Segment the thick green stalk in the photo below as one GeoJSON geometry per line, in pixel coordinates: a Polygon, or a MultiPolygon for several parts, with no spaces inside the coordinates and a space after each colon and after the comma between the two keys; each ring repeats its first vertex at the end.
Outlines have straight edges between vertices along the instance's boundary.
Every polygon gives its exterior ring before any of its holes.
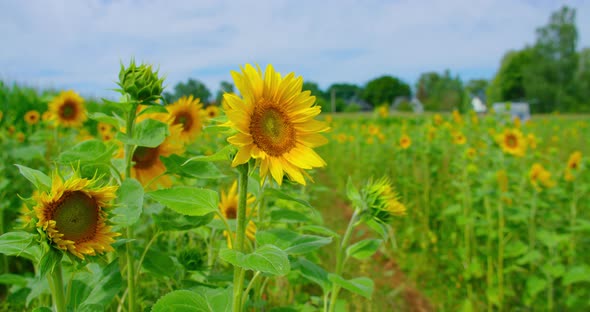
{"type": "MultiPolygon", "coordinates": [[[[247,198],[248,176],[248,162],[237,167],[239,174],[239,192],[237,218],[236,239],[232,248],[239,252],[244,252],[244,244],[246,225],[246,212],[247,198]]],[[[238,312],[242,311],[242,305],[243,285],[245,272],[240,267],[234,266],[233,295],[233,311],[238,312]]]]}
{"type": "MultiPolygon", "coordinates": [[[[126,245],[127,278],[127,293],[128,311],[131,312],[135,311],[136,304],[135,291],[135,267],[133,262],[132,247],[131,242],[127,242],[126,245]]],[[[125,179],[131,178],[132,159],[133,157],[134,146],[126,143],[124,148],[126,161],[125,174],[125,179]]],[[[136,115],[137,104],[133,104],[129,112],[126,127],[127,136],[130,140],[133,136],[133,133],[136,115]]],[[[132,240],[133,238],[133,231],[132,227],[128,227],[126,231],[126,238],[132,240]]]]}
{"type": "Polygon", "coordinates": [[[63,282],[61,260],[55,264],[53,272],[48,274],[48,279],[52,295],[53,303],[57,312],[66,312],[66,302],[64,292],[64,286],[63,282]]]}
{"type": "MultiPolygon", "coordinates": [[[[488,229],[488,233],[486,241],[487,268],[486,281],[488,290],[492,288],[493,276],[493,269],[492,246],[492,239],[491,237],[493,229],[492,221],[492,217],[490,205],[488,197],[484,197],[484,203],[486,214],[486,218],[488,229]]],[[[488,297],[487,302],[487,311],[493,311],[492,303],[488,297]]]]}
{"type": "Polygon", "coordinates": [[[504,245],[504,229],[505,223],[503,209],[503,203],[500,199],[498,209],[498,261],[497,268],[498,290],[498,300],[499,302],[498,311],[502,311],[503,306],[504,288],[503,289],[504,283],[503,269],[504,245]]]}
{"type": "MultiPolygon", "coordinates": [[[[535,192],[532,199],[532,206],[530,211],[529,228],[529,246],[531,252],[535,249],[536,241],[536,220],[538,193],[536,190],[535,192]]],[[[532,265],[531,263],[531,267],[532,269],[532,265]]]]}
{"type": "MultiPolygon", "coordinates": [[[[345,252],[351,236],[353,229],[358,217],[360,211],[357,207],[354,212],[351,218],[345,233],[339,246],[339,249],[337,254],[336,271],[336,275],[341,275],[343,270],[345,259],[345,252]]],[[[332,290],[331,295],[329,310],[331,312],[335,311],[336,302],[340,288],[340,286],[334,283],[332,290]]]]}

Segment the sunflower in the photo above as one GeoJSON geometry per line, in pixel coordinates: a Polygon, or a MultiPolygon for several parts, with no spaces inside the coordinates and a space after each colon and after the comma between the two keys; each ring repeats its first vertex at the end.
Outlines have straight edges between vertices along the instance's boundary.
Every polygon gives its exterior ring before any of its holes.
{"type": "Polygon", "coordinates": [[[389,115],[389,107],[387,105],[383,105],[378,107],[377,112],[380,117],[385,118],[389,115]]]}
{"type": "Polygon", "coordinates": [[[576,151],[570,155],[568,160],[567,165],[565,172],[565,180],[570,182],[576,179],[575,178],[574,172],[576,172],[580,167],[581,162],[582,154],[580,151],[576,151]]]}
{"type": "Polygon", "coordinates": [[[80,127],[87,119],[87,114],[83,98],[79,96],[76,92],[70,90],[68,91],[63,91],[55,98],[49,104],[50,117],[49,119],[57,122],[57,124],[66,127],[80,127]]]}
{"type": "Polygon", "coordinates": [[[531,133],[530,132],[527,136],[526,144],[527,142],[527,147],[529,147],[532,149],[536,149],[537,145],[537,139],[535,135],[531,133]]]}
{"type": "Polygon", "coordinates": [[[505,129],[503,133],[498,135],[496,138],[501,147],[504,152],[515,156],[520,157],[524,156],[526,148],[526,143],[524,138],[520,130],[516,129],[505,129]]]}
{"type": "Polygon", "coordinates": [[[16,136],[16,138],[19,143],[23,143],[25,141],[25,137],[26,138],[24,133],[22,132],[18,132],[16,136]]]}
{"type": "Polygon", "coordinates": [[[98,129],[99,134],[110,133],[112,132],[112,128],[114,128],[109,124],[101,122],[99,122],[97,126],[97,131],[98,129]]]}
{"type": "Polygon", "coordinates": [[[202,105],[200,102],[199,98],[193,98],[193,96],[184,96],[174,103],[166,107],[173,120],[172,124],[181,126],[181,130],[180,137],[183,142],[188,142],[192,141],[201,133],[202,123],[200,116],[200,112],[202,105]]]}
{"type": "Polygon", "coordinates": [[[399,144],[402,149],[406,149],[410,147],[412,142],[411,143],[411,139],[407,134],[403,134],[400,139],[399,142],[399,144]]]}
{"type": "Polygon", "coordinates": [[[25,122],[30,125],[34,125],[38,123],[40,118],[40,116],[39,112],[35,110],[31,110],[26,113],[24,117],[25,122]]]}
{"type": "Polygon", "coordinates": [[[436,137],[436,135],[437,129],[431,125],[429,125],[427,131],[427,137],[429,141],[433,141],[436,137]]]}
{"type": "Polygon", "coordinates": [[[477,156],[477,152],[475,148],[471,147],[466,150],[466,154],[465,154],[467,158],[472,159],[473,159],[477,156]]]}
{"type": "Polygon", "coordinates": [[[529,173],[529,178],[531,183],[535,188],[536,190],[540,191],[542,186],[546,188],[550,188],[554,186],[555,182],[551,178],[551,173],[547,170],[539,163],[534,163],[529,173]]]}
{"type": "Polygon", "coordinates": [[[458,110],[454,110],[452,113],[453,121],[458,125],[459,125],[463,123],[463,119],[460,112],[458,110]]]}
{"type": "Polygon", "coordinates": [[[464,145],[466,142],[466,138],[464,134],[462,132],[458,131],[454,131],[452,134],[453,143],[457,145],[464,145]]]}
{"type": "Polygon", "coordinates": [[[311,169],[315,167],[323,167],[327,163],[311,148],[326,144],[327,140],[319,133],[330,129],[324,123],[314,119],[321,111],[321,107],[314,105],[315,100],[310,91],[302,91],[303,79],[291,73],[284,77],[273,69],[272,65],[267,66],[264,75],[259,67],[256,69],[247,63],[240,73],[232,71],[234,82],[242,97],[232,94],[223,94],[227,104],[226,114],[229,120],[226,124],[237,130],[237,134],[228,138],[229,143],[240,148],[232,161],[232,167],[248,162],[250,158],[256,159],[256,165],[260,166],[261,183],[265,180],[269,172],[277,183],[281,185],[285,173],[293,180],[301,184],[306,185],[305,176],[311,178],[303,169],[311,169]]]}
{"type": "MultiPolygon", "coordinates": [[[[238,202],[237,181],[234,181],[230,188],[228,190],[226,194],[224,190],[221,191],[221,199],[218,206],[221,213],[223,217],[227,220],[235,220],[237,217],[238,202]]],[[[252,205],[256,199],[252,194],[248,194],[247,200],[246,217],[248,220],[254,215],[252,205]]],[[[246,236],[251,240],[255,239],[256,230],[256,226],[252,220],[249,220],[246,229],[246,236]]],[[[228,239],[228,244],[231,249],[231,240],[229,237],[227,232],[223,233],[228,239]]],[[[232,233],[233,237],[235,237],[235,233],[232,233]]]]}
{"type": "Polygon", "coordinates": [[[372,216],[377,220],[386,223],[390,221],[392,216],[402,216],[406,214],[406,206],[399,201],[399,196],[391,184],[390,180],[387,178],[382,178],[374,182],[370,180],[363,192],[365,200],[372,216]]]}
{"type": "Polygon", "coordinates": [[[132,157],[133,165],[131,169],[131,176],[139,181],[142,185],[147,186],[153,190],[159,185],[166,187],[170,187],[172,183],[169,176],[164,175],[166,168],[160,159],[160,156],[168,157],[173,154],[180,154],[184,153],[184,146],[181,138],[182,124],[172,124],[172,119],[166,114],[156,113],[158,114],[143,114],[138,118],[138,122],[150,118],[155,119],[168,124],[169,128],[170,134],[161,144],[156,147],[150,147],[138,146],[135,150],[132,157]]]}
{"type": "Polygon", "coordinates": [[[94,179],[88,180],[75,175],[64,181],[57,173],[53,175],[51,190],[47,192],[43,192],[34,197],[37,203],[34,209],[38,221],[35,225],[45,232],[55,247],[68,252],[81,259],[86,255],[92,256],[114,250],[110,245],[114,242],[114,237],[121,235],[111,231],[111,226],[107,225],[107,211],[112,206],[108,203],[116,197],[117,186],[104,186],[100,187],[96,185],[98,181],[94,179]]]}
{"type": "Polygon", "coordinates": [[[215,118],[219,116],[219,108],[215,105],[208,105],[204,110],[204,115],[209,119],[215,118]]]}

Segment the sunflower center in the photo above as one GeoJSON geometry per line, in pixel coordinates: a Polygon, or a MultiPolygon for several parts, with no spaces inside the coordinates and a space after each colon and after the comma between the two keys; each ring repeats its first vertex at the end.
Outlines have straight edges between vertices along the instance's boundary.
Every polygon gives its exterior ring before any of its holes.
{"type": "Polygon", "coordinates": [[[271,156],[279,156],[291,150],[295,145],[295,129],[292,123],[286,114],[274,107],[270,107],[266,105],[259,105],[255,110],[251,118],[250,131],[254,142],[258,147],[271,156]]]}
{"type": "Polygon", "coordinates": [[[215,111],[211,110],[208,112],[208,116],[211,118],[215,117],[216,115],[215,111]]]}
{"type": "Polygon", "coordinates": [[[232,206],[227,207],[225,210],[225,215],[227,219],[236,219],[237,217],[237,211],[236,207],[232,205],[232,206]]]}
{"type": "Polygon", "coordinates": [[[56,227],[60,234],[64,234],[63,239],[69,240],[77,242],[87,240],[91,238],[95,235],[99,217],[99,208],[96,201],[81,191],[65,192],[63,198],[53,213],[52,219],[56,221],[56,227]]]}
{"type": "Polygon", "coordinates": [[[158,147],[154,148],[144,147],[139,146],[141,147],[137,147],[133,155],[132,159],[135,163],[134,167],[139,169],[150,168],[156,163],[159,158],[159,154],[158,147]]]}
{"type": "Polygon", "coordinates": [[[578,164],[577,162],[573,162],[570,164],[570,168],[573,169],[577,169],[578,165],[578,164]]]}
{"type": "Polygon", "coordinates": [[[187,112],[182,112],[175,116],[174,122],[172,123],[177,124],[182,124],[183,126],[183,130],[191,129],[189,128],[193,125],[193,121],[189,113],[187,112]]]}
{"type": "Polygon", "coordinates": [[[510,134],[506,136],[505,141],[506,145],[511,148],[513,148],[517,147],[518,143],[516,136],[510,134]]]}
{"type": "Polygon", "coordinates": [[[60,116],[65,119],[74,119],[76,114],[76,104],[68,100],[60,107],[59,112],[60,116]]]}

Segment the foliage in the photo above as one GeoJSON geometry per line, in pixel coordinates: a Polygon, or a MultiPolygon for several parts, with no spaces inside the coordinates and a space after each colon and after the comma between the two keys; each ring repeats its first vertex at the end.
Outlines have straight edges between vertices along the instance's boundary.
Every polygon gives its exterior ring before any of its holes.
{"type": "Polygon", "coordinates": [[[411,93],[410,86],[398,78],[390,76],[383,76],[369,81],[363,90],[361,97],[371,105],[375,107],[380,104],[385,103],[392,103],[397,97],[402,96],[410,97],[411,93]]]}
{"type": "Polygon", "coordinates": [[[186,83],[181,82],[177,83],[174,87],[173,92],[164,92],[164,98],[168,104],[173,103],[182,97],[191,95],[196,98],[199,98],[202,103],[208,103],[211,96],[211,93],[207,86],[198,80],[191,78],[190,77],[186,83]]]}
{"type": "Polygon", "coordinates": [[[436,111],[450,111],[462,108],[464,93],[462,82],[458,76],[452,77],[450,71],[446,70],[442,75],[434,72],[425,73],[421,75],[416,86],[418,99],[423,103],[425,110],[436,111]]]}

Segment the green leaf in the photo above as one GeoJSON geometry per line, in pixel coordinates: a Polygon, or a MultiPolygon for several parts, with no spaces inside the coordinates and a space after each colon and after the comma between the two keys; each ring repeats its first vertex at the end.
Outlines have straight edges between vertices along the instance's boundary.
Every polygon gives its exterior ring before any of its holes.
{"type": "Polygon", "coordinates": [[[165,166],[168,172],[171,173],[190,178],[215,179],[219,179],[225,177],[225,176],[213,163],[209,162],[186,162],[186,158],[173,154],[168,157],[160,157],[165,166]]]}
{"type": "Polygon", "coordinates": [[[538,293],[545,289],[547,285],[547,281],[536,276],[530,276],[526,281],[527,291],[530,296],[533,297],[538,293]]]}
{"type": "Polygon", "coordinates": [[[366,239],[368,240],[363,240],[356,243],[348,247],[346,251],[347,257],[351,257],[355,258],[359,260],[363,260],[368,258],[372,256],[378,249],[382,242],[382,239],[366,239]]]}
{"type": "Polygon", "coordinates": [[[36,236],[37,235],[26,232],[9,232],[0,236],[0,253],[10,256],[19,256],[24,257],[37,263],[41,257],[41,251],[39,246],[33,243],[36,236]]]}
{"type": "Polygon", "coordinates": [[[356,206],[360,206],[362,202],[362,198],[358,190],[354,185],[350,176],[349,175],[347,182],[347,188],[346,186],[347,195],[348,199],[356,206]]]}
{"type": "Polygon", "coordinates": [[[126,227],[134,225],[139,219],[142,212],[144,192],[143,187],[136,179],[130,178],[129,179],[125,179],[117,191],[117,195],[118,205],[113,210],[113,216],[111,217],[111,221],[116,224],[126,227]]]}
{"type": "Polygon", "coordinates": [[[574,283],[585,282],[590,282],[590,267],[587,265],[579,265],[569,269],[563,278],[563,285],[570,285],[574,283]]]}
{"type": "Polygon", "coordinates": [[[542,259],[542,254],[538,251],[534,250],[527,253],[517,260],[517,264],[521,265],[525,265],[531,263],[536,263],[542,259]]]}
{"type": "Polygon", "coordinates": [[[443,210],[442,215],[446,216],[453,215],[457,214],[462,211],[462,207],[461,206],[457,204],[452,204],[454,205],[450,205],[443,210]]]}
{"type": "Polygon", "coordinates": [[[21,174],[28,180],[38,189],[51,189],[51,179],[44,173],[40,171],[20,165],[16,164],[21,174]]]}
{"type": "Polygon", "coordinates": [[[9,285],[26,286],[27,284],[27,280],[24,276],[20,275],[12,274],[6,273],[8,274],[4,274],[0,275],[0,284],[9,285]]]}
{"type": "Polygon", "coordinates": [[[387,224],[377,221],[373,218],[369,218],[371,219],[365,220],[365,224],[366,224],[374,231],[381,236],[383,240],[387,240],[389,237],[389,230],[387,224]]]}
{"type": "Polygon", "coordinates": [[[361,277],[348,280],[346,280],[341,276],[336,274],[330,273],[328,276],[328,280],[334,283],[339,285],[343,288],[348,290],[354,293],[362,296],[368,299],[370,299],[373,291],[374,285],[373,281],[369,278],[365,277],[361,277]]]}
{"type": "Polygon", "coordinates": [[[292,197],[279,190],[271,188],[268,188],[264,190],[264,195],[268,197],[269,198],[273,198],[285,200],[295,202],[300,204],[309,208],[313,207],[306,201],[292,197]]]}
{"type": "Polygon", "coordinates": [[[272,221],[279,221],[287,223],[306,223],[310,222],[309,217],[302,213],[297,211],[285,209],[281,209],[277,210],[272,210],[270,214],[272,221]]]}
{"type": "Polygon", "coordinates": [[[154,148],[161,144],[170,133],[169,132],[168,125],[162,122],[152,119],[146,119],[136,125],[133,133],[133,137],[129,139],[126,134],[120,133],[117,134],[117,139],[126,144],[148,147],[154,148]]]}
{"type": "Polygon", "coordinates": [[[58,162],[63,163],[81,162],[82,163],[108,163],[117,147],[118,146],[113,145],[108,148],[103,142],[96,140],[89,140],[80,143],[61,153],[58,158],[58,162]]]}
{"type": "Polygon", "coordinates": [[[53,312],[53,310],[51,308],[47,307],[38,307],[34,309],[33,308],[32,312],[53,312]]]}
{"type": "Polygon", "coordinates": [[[248,254],[244,254],[232,249],[225,249],[220,251],[219,257],[235,266],[241,267],[248,270],[258,271],[276,276],[282,276],[286,274],[290,271],[290,265],[287,254],[282,250],[276,246],[272,245],[265,245],[248,254]]]}
{"type": "Polygon", "coordinates": [[[234,154],[237,148],[231,145],[227,145],[224,147],[215,153],[215,154],[207,156],[201,155],[190,158],[183,163],[183,167],[184,166],[192,162],[210,162],[223,161],[227,161],[231,160],[230,155],[234,154]]]}
{"type": "Polygon", "coordinates": [[[54,269],[56,264],[60,262],[63,256],[63,252],[59,251],[55,248],[49,247],[48,250],[41,259],[39,267],[39,273],[42,277],[52,273],[54,269]]]}
{"type": "Polygon", "coordinates": [[[329,236],[335,238],[339,238],[340,236],[339,234],[325,227],[317,225],[305,225],[298,228],[301,231],[307,231],[326,236],[329,236]]]}
{"type": "Polygon", "coordinates": [[[328,274],[323,268],[312,262],[304,258],[298,258],[297,260],[291,263],[293,270],[298,270],[301,275],[307,279],[317,284],[322,288],[324,292],[328,292],[330,290],[331,284],[328,278],[328,274]]]}
{"type": "Polygon", "coordinates": [[[150,105],[149,107],[142,110],[137,116],[140,116],[144,114],[153,113],[164,113],[168,114],[168,111],[165,106],[161,105],[150,105]]]}
{"type": "Polygon", "coordinates": [[[99,265],[95,263],[89,265],[91,272],[84,276],[77,276],[77,278],[90,282],[91,291],[82,303],[81,306],[85,305],[89,308],[96,305],[107,306],[110,304],[121,288],[123,283],[119,267],[119,260],[115,259],[105,267],[102,270],[99,265]]]}
{"type": "Polygon", "coordinates": [[[115,129],[119,129],[122,127],[124,127],[125,121],[119,118],[107,115],[101,112],[89,112],[88,115],[89,118],[100,122],[112,125],[115,129]]]}
{"type": "Polygon", "coordinates": [[[266,245],[274,245],[282,249],[288,254],[301,254],[310,252],[318,249],[319,248],[332,242],[332,238],[313,235],[302,234],[286,229],[272,229],[264,231],[260,231],[256,233],[256,240],[261,246],[266,245]]]}
{"type": "Polygon", "coordinates": [[[544,273],[553,277],[554,278],[558,278],[564,275],[565,271],[565,269],[564,265],[557,263],[558,264],[546,262],[541,268],[544,273]]]}
{"type": "Polygon", "coordinates": [[[520,256],[526,253],[528,249],[528,246],[521,241],[517,240],[506,245],[504,255],[505,258],[511,258],[520,256]]]}
{"type": "Polygon", "coordinates": [[[161,214],[156,214],[152,215],[154,222],[158,228],[162,231],[181,231],[193,229],[209,224],[213,219],[215,215],[214,213],[210,213],[202,216],[186,216],[178,213],[170,209],[164,209],[161,214]]]}
{"type": "Polygon", "coordinates": [[[152,312],[207,312],[211,311],[204,297],[195,292],[187,290],[177,290],[163,296],[156,302],[152,308],[152,312]]]}
{"type": "Polygon", "coordinates": [[[210,312],[232,312],[232,297],[233,289],[231,286],[226,288],[217,288],[213,289],[205,287],[199,287],[195,290],[199,293],[204,297],[207,302],[210,312]]]}
{"type": "Polygon", "coordinates": [[[164,253],[154,250],[149,250],[146,254],[143,264],[144,268],[152,273],[156,276],[163,277],[173,277],[175,272],[174,268],[176,267],[174,262],[168,254],[164,253]]]}
{"type": "Polygon", "coordinates": [[[185,186],[180,186],[168,189],[163,189],[147,193],[146,195],[150,198],[160,203],[181,214],[189,216],[202,216],[217,211],[218,208],[219,196],[217,192],[212,190],[198,188],[185,186]]]}

